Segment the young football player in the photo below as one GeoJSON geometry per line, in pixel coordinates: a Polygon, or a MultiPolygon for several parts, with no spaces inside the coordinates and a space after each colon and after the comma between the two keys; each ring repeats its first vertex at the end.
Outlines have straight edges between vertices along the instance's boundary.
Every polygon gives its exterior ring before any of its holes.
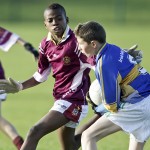
{"type": "MultiPolygon", "coordinates": [[[[103,115],[105,115],[103,114],[109,111],[104,107],[103,103],[102,105],[102,101],[101,94],[102,94],[101,89],[99,83],[97,79],[95,79],[91,84],[88,92],[86,96],[86,98],[88,102],[91,106],[93,110],[94,114],[88,121],[78,128],[76,130],[75,134],[75,138],[77,142],[76,142],[78,149],[81,145],[81,136],[84,131],[88,128],[95,122],[103,115]]],[[[131,48],[127,49],[122,49],[124,50],[134,58],[138,64],[140,64],[142,60],[143,56],[142,55],[142,51],[140,50],[136,50],[138,46],[136,45],[132,46],[131,48]]],[[[117,131],[112,132],[111,134],[115,132],[117,131]]]]}
{"type": "MultiPolygon", "coordinates": [[[[27,42],[21,38],[16,34],[9,31],[1,27],[0,28],[0,48],[1,50],[6,52],[7,51],[16,43],[18,43],[23,46],[24,46],[26,50],[31,51],[34,56],[36,60],[38,57],[38,53],[31,44],[27,42]]],[[[4,94],[0,94],[0,130],[4,133],[12,140],[14,145],[16,146],[17,150],[21,150],[20,149],[22,145],[24,140],[23,139],[19,134],[13,125],[7,120],[2,116],[1,112],[2,106],[2,102],[6,100],[7,95],[5,92],[4,94]]],[[[5,76],[4,69],[0,60],[0,80],[5,80],[5,76]]]]}
{"type": "Polygon", "coordinates": [[[35,150],[37,146],[40,139],[47,134],[54,131],[58,129],[59,133],[59,137],[61,144],[62,150],[74,150],[78,149],[78,141],[80,144],[80,137],[74,136],[76,127],[82,119],[82,118],[86,116],[88,109],[86,98],[86,94],[89,90],[90,82],[89,73],[91,65],[93,65],[93,58],[88,58],[79,51],[76,39],[73,31],[69,28],[68,24],[69,20],[66,14],[64,7],[59,4],[54,3],[49,6],[44,12],[44,22],[45,26],[48,31],[48,36],[41,41],[40,48],[40,54],[38,64],[38,71],[29,79],[22,83],[19,83],[10,78],[10,80],[1,81],[0,89],[8,93],[15,93],[20,91],[37,85],[43,82],[47,79],[51,71],[54,78],[55,78],[55,82],[53,91],[53,95],[55,100],[54,104],[48,113],[35,124],[30,130],[21,149],[22,150],[35,150]]]}
{"type": "MultiPolygon", "coordinates": [[[[18,148],[16,149],[20,150],[21,146],[23,143],[23,139],[18,133],[14,126],[7,120],[2,116],[1,111],[2,107],[1,109],[2,105],[1,107],[2,103],[2,101],[6,100],[6,93],[2,94],[0,94],[0,130],[6,134],[13,142],[13,144],[18,148]]],[[[0,63],[0,79],[5,79],[4,69],[3,68],[1,62],[0,63]]]]}
{"type": "Polygon", "coordinates": [[[40,54],[38,62],[38,71],[31,78],[26,81],[22,83],[15,82],[12,78],[10,81],[1,81],[1,85],[6,93],[14,93],[37,85],[45,81],[50,73],[51,72],[53,77],[55,78],[55,82],[53,91],[53,95],[55,100],[54,104],[47,114],[40,119],[30,130],[25,140],[21,150],[35,150],[37,146],[40,139],[47,134],[54,131],[58,129],[60,142],[61,142],[62,150],[76,150],[76,142],[74,137],[75,129],[81,120],[86,116],[88,111],[88,107],[86,99],[86,94],[88,91],[90,84],[89,72],[90,70],[88,67],[90,66],[87,60],[87,57],[81,53],[78,49],[77,41],[73,32],[68,25],[69,20],[66,14],[64,7],[57,3],[53,3],[45,9],[44,14],[44,22],[45,26],[48,31],[47,37],[42,40],[39,48],[40,50],[40,54]]]}
{"type": "Polygon", "coordinates": [[[106,42],[106,34],[105,30],[102,25],[94,21],[91,21],[81,24],[76,27],[75,32],[79,44],[79,48],[88,58],[96,54],[96,67],[95,71],[96,77],[99,82],[101,88],[102,94],[102,101],[104,106],[108,111],[86,130],[82,133],[82,150],[97,150],[96,142],[104,137],[117,131],[122,130],[130,134],[130,139],[129,150],[143,150],[145,142],[147,141],[150,136],[150,126],[149,128],[150,120],[150,101],[150,76],[148,72],[142,67],[127,53],[117,46],[106,42]]]}

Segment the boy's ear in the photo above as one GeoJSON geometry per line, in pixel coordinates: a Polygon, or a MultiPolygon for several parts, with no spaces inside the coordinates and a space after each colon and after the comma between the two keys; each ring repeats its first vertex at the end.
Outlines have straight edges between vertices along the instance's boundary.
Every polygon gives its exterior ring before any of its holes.
{"type": "Polygon", "coordinates": [[[44,20],[44,25],[47,30],[47,27],[45,22],[44,20]]]}
{"type": "Polygon", "coordinates": [[[92,40],[94,41],[91,41],[91,46],[92,44],[93,48],[96,48],[97,46],[96,41],[92,40]]]}
{"type": "Polygon", "coordinates": [[[67,23],[69,23],[69,18],[67,16],[66,19],[67,23]]]}

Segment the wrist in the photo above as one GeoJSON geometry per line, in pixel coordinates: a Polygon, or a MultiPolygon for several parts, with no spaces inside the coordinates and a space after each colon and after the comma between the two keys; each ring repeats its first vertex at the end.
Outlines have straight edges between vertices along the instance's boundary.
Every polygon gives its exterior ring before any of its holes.
{"type": "Polygon", "coordinates": [[[18,83],[18,89],[19,91],[23,90],[23,84],[19,82],[18,83]]]}

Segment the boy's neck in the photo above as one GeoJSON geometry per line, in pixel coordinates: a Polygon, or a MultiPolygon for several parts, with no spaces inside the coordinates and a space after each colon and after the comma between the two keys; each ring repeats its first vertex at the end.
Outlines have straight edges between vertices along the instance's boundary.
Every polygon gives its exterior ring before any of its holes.
{"type": "Polygon", "coordinates": [[[107,43],[102,43],[104,44],[100,44],[96,53],[96,55],[101,52],[103,48],[106,44],[107,43]]]}
{"type": "Polygon", "coordinates": [[[53,41],[57,44],[55,45],[59,44],[62,39],[62,35],[61,37],[56,36],[52,36],[53,41]]]}

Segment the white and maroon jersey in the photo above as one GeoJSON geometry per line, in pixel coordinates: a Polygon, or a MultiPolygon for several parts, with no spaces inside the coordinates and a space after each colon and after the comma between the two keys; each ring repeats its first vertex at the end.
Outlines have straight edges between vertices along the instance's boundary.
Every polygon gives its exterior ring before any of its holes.
{"type": "Polygon", "coordinates": [[[7,30],[1,27],[0,28],[0,49],[6,52],[16,43],[19,38],[19,36],[18,35],[7,30]]]}
{"type": "MultiPolygon", "coordinates": [[[[1,62],[0,63],[0,79],[5,79],[4,69],[3,68],[1,62]]],[[[7,94],[5,92],[4,94],[0,94],[0,102],[2,99],[2,101],[6,100],[7,94]]]]}
{"type": "Polygon", "coordinates": [[[87,57],[78,50],[77,41],[73,32],[69,27],[67,27],[62,40],[57,46],[49,37],[49,35],[47,38],[43,39],[40,45],[40,55],[38,65],[38,71],[33,75],[35,79],[39,82],[42,82],[46,80],[51,71],[52,71],[53,77],[55,78],[55,82],[53,91],[53,95],[55,99],[55,100],[62,99],[75,103],[80,104],[87,104],[86,99],[86,94],[89,89],[90,83],[89,73],[90,71],[91,66],[89,63],[93,64],[93,59],[87,59],[87,57]]]}
{"type": "Polygon", "coordinates": [[[4,69],[3,68],[1,62],[0,63],[0,79],[5,79],[4,69]]]}

